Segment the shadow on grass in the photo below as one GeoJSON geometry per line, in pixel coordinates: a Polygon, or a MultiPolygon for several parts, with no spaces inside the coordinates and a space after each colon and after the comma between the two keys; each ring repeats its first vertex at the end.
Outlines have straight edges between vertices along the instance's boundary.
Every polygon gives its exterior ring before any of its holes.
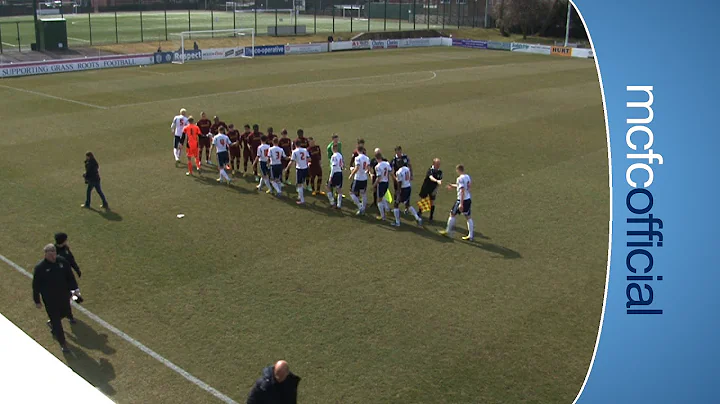
{"type": "Polygon", "coordinates": [[[89,208],[85,208],[87,209],[97,213],[106,220],[118,222],[123,220],[122,216],[116,212],[115,212],[110,209],[97,209],[90,207],[89,208]]]}
{"type": "MultiPolygon", "coordinates": [[[[101,358],[97,361],[88,355],[82,350],[69,343],[70,353],[62,353],[68,366],[79,375],[106,395],[111,396],[115,395],[116,391],[109,383],[116,378],[116,374],[113,365],[106,358],[101,358]]],[[[72,394],[72,392],[64,392],[68,394],[72,394]]]]}
{"type": "Polygon", "coordinates": [[[67,339],[80,346],[85,348],[102,352],[103,354],[110,355],[116,352],[114,348],[108,346],[108,338],[107,334],[102,334],[98,333],[90,326],[84,322],[78,319],[76,323],[69,326],[72,333],[67,335],[67,339]]]}

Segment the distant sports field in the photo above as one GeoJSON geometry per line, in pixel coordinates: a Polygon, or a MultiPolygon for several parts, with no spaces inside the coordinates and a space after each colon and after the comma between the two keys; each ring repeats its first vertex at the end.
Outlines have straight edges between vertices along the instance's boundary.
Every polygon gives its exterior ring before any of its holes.
{"type": "MultiPolygon", "coordinates": [[[[267,34],[267,27],[278,25],[305,25],[307,34],[319,33],[348,32],[392,31],[413,29],[413,24],[407,20],[373,18],[369,21],[365,19],[356,19],[327,16],[315,16],[311,14],[299,14],[296,19],[288,10],[276,12],[271,11],[258,12],[257,16],[252,12],[214,12],[193,10],[189,12],[185,11],[159,12],[135,12],[84,14],[66,14],[67,23],[68,45],[74,47],[103,44],[163,41],[177,39],[174,35],[185,31],[218,30],[241,28],[256,28],[256,34],[267,34]]],[[[6,52],[18,47],[18,26],[16,22],[21,21],[19,28],[20,46],[27,51],[31,43],[35,42],[31,16],[0,18],[0,39],[6,52]]],[[[416,24],[415,29],[427,29],[427,24],[416,24]]],[[[439,28],[442,26],[431,24],[429,28],[439,28]]]]}
{"type": "MultiPolygon", "coordinates": [[[[237,402],[242,402],[262,367],[283,358],[301,378],[301,403],[569,403],[576,397],[590,363],[600,319],[606,270],[608,233],[608,159],[600,91],[595,67],[592,61],[452,48],[434,48],[261,58],[106,70],[1,80],[0,91],[3,131],[0,181],[4,214],[0,216],[0,254],[29,270],[42,256],[41,249],[57,231],[65,231],[84,274],[80,281],[87,309],[237,402]],[[363,137],[369,150],[379,146],[387,154],[400,144],[414,167],[413,204],[432,158],[441,157],[447,183],[454,181],[453,166],[462,163],[473,180],[473,215],[477,232],[475,243],[459,240],[467,231],[462,217],[456,223],[458,233],[452,241],[435,234],[445,223],[456,193],[440,190],[436,223],[420,228],[406,216],[400,229],[375,220],[373,207],[359,219],[347,198],[342,213],[331,210],[325,197],[307,196],[308,206],[295,206],[293,189],[281,199],[255,191],[251,178],[237,178],[234,188],[216,184],[217,172],[186,178],[186,167],[174,166],[170,122],[182,106],[197,117],[202,110],[237,126],[247,123],[293,131],[300,128],[326,145],[333,131],[339,133],[348,159],[356,138],[363,137]],[[99,160],[104,190],[114,210],[102,213],[95,194],[92,211],[81,209],[85,190],[82,177],[84,153],[90,149],[99,160]]],[[[217,399],[79,312],[80,325],[65,328],[74,356],[63,357],[45,326],[45,313],[32,305],[29,280],[0,261],[0,311],[118,403],[214,403],[217,399]]]]}

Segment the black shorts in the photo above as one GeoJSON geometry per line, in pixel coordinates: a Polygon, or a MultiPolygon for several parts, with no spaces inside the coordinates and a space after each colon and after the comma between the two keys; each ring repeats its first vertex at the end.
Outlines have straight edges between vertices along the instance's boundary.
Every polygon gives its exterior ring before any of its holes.
{"type": "Polygon", "coordinates": [[[179,147],[181,143],[181,137],[179,136],[174,136],[174,147],[175,149],[179,148],[179,147]]]}
{"type": "Polygon", "coordinates": [[[308,174],[308,170],[309,169],[306,168],[302,169],[296,169],[296,183],[299,185],[304,184],[307,178],[308,174]]]}
{"type": "Polygon", "coordinates": [[[212,137],[209,135],[201,135],[199,138],[199,148],[210,148],[212,145],[212,137]]]}
{"type": "Polygon", "coordinates": [[[403,203],[407,205],[411,204],[410,203],[411,189],[411,187],[407,187],[405,188],[401,188],[399,193],[398,204],[403,203]]]}
{"type": "Polygon", "coordinates": [[[221,168],[228,164],[229,160],[229,155],[228,151],[224,151],[222,152],[217,152],[218,166],[221,167],[221,168]]]}
{"type": "Polygon", "coordinates": [[[464,201],[463,206],[464,210],[461,212],[459,211],[460,205],[460,201],[458,200],[457,199],[451,211],[452,215],[456,215],[459,213],[461,213],[466,216],[470,216],[471,214],[471,199],[468,199],[464,201]]]}
{"type": "Polygon", "coordinates": [[[358,192],[363,191],[367,189],[367,180],[354,180],[351,188],[352,192],[358,192]]]}
{"type": "Polygon", "coordinates": [[[269,170],[268,165],[266,161],[260,161],[260,170],[262,175],[265,176],[269,174],[269,170]]]}
{"type": "Polygon", "coordinates": [[[271,165],[271,178],[275,180],[281,180],[282,178],[283,165],[282,164],[279,164],[275,165],[271,165]]]}
{"type": "Polygon", "coordinates": [[[378,199],[383,199],[388,190],[389,186],[389,182],[379,182],[378,184],[377,191],[377,195],[378,199]]]}
{"type": "Polygon", "coordinates": [[[436,187],[434,190],[428,192],[428,190],[422,188],[419,194],[420,199],[423,199],[429,196],[432,201],[434,201],[436,199],[437,191],[436,193],[437,189],[436,187]]]}
{"type": "Polygon", "coordinates": [[[343,182],[343,173],[341,172],[336,172],[332,174],[332,175],[329,182],[330,187],[335,188],[342,188],[343,182]]]}

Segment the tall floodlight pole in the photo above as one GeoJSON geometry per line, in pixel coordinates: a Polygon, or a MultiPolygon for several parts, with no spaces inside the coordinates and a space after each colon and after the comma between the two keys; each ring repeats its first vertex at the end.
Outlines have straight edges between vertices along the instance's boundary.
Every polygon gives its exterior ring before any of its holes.
{"type": "Polygon", "coordinates": [[[488,14],[489,0],[486,0],[485,2],[485,6],[484,23],[484,28],[488,29],[488,14]]]}
{"type": "Polygon", "coordinates": [[[570,0],[568,0],[568,9],[566,25],[566,30],[564,46],[566,47],[568,46],[570,29],[570,25],[572,10],[572,4],[570,0]]]}

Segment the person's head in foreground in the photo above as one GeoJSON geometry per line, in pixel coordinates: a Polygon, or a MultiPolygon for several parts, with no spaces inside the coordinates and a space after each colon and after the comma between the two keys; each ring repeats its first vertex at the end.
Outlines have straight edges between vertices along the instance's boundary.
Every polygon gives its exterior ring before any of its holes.
{"type": "Polygon", "coordinates": [[[311,147],[315,146],[315,142],[313,137],[309,137],[308,139],[309,143],[310,148],[311,147]]]}
{"type": "Polygon", "coordinates": [[[434,160],[433,158],[433,166],[435,169],[439,169],[440,167],[441,162],[439,158],[435,158],[434,160]]]}
{"type": "Polygon", "coordinates": [[[54,235],[56,245],[61,247],[65,246],[67,242],[68,236],[66,233],[60,232],[54,235]]]}
{"type": "Polygon", "coordinates": [[[57,255],[56,246],[52,244],[48,244],[44,247],[44,251],[45,259],[48,261],[52,263],[56,262],[57,255]]]}
{"type": "Polygon", "coordinates": [[[339,136],[337,134],[333,134],[331,139],[333,143],[334,144],[338,144],[339,140],[339,136]]]}
{"type": "Polygon", "coordinates": [[[458,175],[463,175],[465,170],[463,165],[457,165],[456,167],[456,171],[458,175]]]}
{"type": "Polygon", "coordinates": [[[395,151],[395,153],[397,157],[401,157],[402,155],[402,147],[400,146],[396,146],[395,151]]]}

